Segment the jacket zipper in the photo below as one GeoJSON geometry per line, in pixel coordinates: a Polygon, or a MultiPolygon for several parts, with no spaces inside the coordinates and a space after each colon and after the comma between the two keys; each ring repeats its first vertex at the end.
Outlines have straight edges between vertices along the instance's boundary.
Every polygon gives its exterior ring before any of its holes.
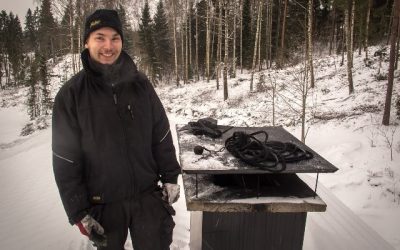
{"type": "Polygon", "coordinates": [[[130,104],[129,103],[127,107],[130,113],[132,120],[134,120],[134,117],[133,110],[130,104]]]}
{"type": "Polygon", "coordinates": [[[112,88],[113,96],[114,104],[117,105],[118,103],[117,96],[115,90],[115,86],[116,85],[112,84],[112,88]]]}
{"type": "MultiPolygon", "coordinates": [[[[136,194],[138,193],[137,187],[135,179],[134,167],[132,162],[129,156],[129,143],[128,141],[126,128],[124,124],[123,125],[123,120],[121,115],[119,111],[118,110],[118,105],[117,107],[118,101],[117,95],[115,89],[115,84],[112,84],[112,88],[114,103],[116,107],[118,116],[119,117],[122,124],[123,130],[123,136],[125,140],[126,157],[128,158],[129,166],[130,164],[130,169],[128,170],[131,177],[131,183],[130,183],[134,190],[133,191],[134,192],[133,196],[137,196],[136,194]],[[132,182],[133,179],[133,184],[132,182]]],[[[129,192],[129,197],[131,197],[132,196],[132,189],[130,189],[129,192]]]]}

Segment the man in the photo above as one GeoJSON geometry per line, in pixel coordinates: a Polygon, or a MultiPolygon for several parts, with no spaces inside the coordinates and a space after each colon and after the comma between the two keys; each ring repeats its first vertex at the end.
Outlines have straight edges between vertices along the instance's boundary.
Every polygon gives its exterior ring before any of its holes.
{"type": "Polygon", "coordinates": [[[65,210],[71,224],[77,225],[81,233],[89,237],[99,248],[116,250],[123,249],[129,228],[134,249],[168,249],[172,241],[172,231],[175,224],[171,216],[175,212],[170,205],[179,198],[179,187],[176,183],[180,170],[176,157],[168,120],[163,107],[152,86],[146,77],[138,71],[132,59],[122,50],[123,38],[122,26],[116,11],[102,9],[96,11],[86,19],[84,37],[85,49],[81,54],[83,69],[63,86],[55,97],[52,128],[53,167],[56,181],[65,210]],[[162,182],[162,189],[157,185],[162,182]]]}

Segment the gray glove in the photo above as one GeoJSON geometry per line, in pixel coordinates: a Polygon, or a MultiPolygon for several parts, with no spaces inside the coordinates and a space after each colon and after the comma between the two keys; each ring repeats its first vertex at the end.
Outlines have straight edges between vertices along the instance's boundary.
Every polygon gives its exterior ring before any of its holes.
{"type": "Polygon", "coordinates": [[[178,184],[166,183],[162,185],[164,186],[163,187],[162,191],[163,197],[161,197],[171,205],[179,199],[180,193],[180,187],[178,184]]]}
{"type": "Polygon", "coordinates": [[[83,235],[90,236],[92,232],[93,229],[97,234],[102,235],[104,234],[104,229],[92,216],[88,215],[86,215],[80,222],[76,223],[80,231],[83,235]]]}

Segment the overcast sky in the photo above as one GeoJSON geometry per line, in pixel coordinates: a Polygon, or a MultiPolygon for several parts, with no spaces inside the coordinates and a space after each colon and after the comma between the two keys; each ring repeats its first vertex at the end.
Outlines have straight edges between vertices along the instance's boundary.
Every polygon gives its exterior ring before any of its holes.
{"type": "Polygon", "coordinates": [[[31,8],[32,11],[37,5],[38,1],[34,0],[0,0],[0,10],[5,10],[8,14],[10,11],[14,13],[14,15],[18,15],[20,21],[22,26],[24,26],[25,18],[28,8],[31,8]]]}

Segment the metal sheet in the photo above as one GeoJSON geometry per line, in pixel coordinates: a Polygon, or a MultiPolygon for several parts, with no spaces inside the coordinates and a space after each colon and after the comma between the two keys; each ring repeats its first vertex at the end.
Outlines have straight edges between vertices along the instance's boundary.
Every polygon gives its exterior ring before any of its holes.
{"type": "MultiPolygon", "coordinates": [[[[223,134],[222,138],[214,139],[204,136],[195,136],[184,129],[184,125],[177,125],[177,129],[181,164],[183,172],[187,173],[220,174],[267,174],[271,172],[257,168],[244,163],[232,155],[226,150],[222,152],[209,154],[211,153],[206,152],[199,156],[193,153],[193,149],[197,144],[213,150],[217,150],[224,147],[225,141],[228,138],[236,131],[243,131],[247,133],[251,133],[262,130],[268,133],[270,140],[293,143],[301,148],[310,152],[314,155],[313,159],[300,161],[295,163],[287,163],[286,169],[280,173],[329,173],[339,170],[316,152],[300,141],[282,127],[234,127],[223,134]]],[[[219,126],[218,128],[224,131],[230,127],[225,126],[219,126]]],[[[261,136],[259,140],[264,140],[261,136]]]]}

